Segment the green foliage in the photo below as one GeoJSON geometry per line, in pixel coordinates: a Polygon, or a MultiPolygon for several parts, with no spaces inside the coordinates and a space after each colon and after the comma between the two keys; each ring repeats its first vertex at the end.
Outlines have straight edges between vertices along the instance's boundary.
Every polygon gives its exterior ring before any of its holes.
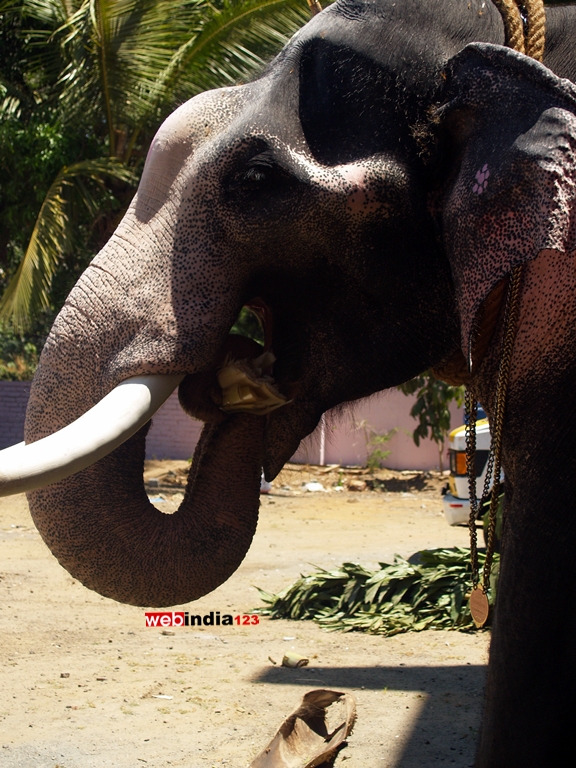
{"type": "Polygon", "coordinates": [[[256,314],[246,307],[242,307],[241,311],[230,332],[231,333],[247,337],[264,346],[264,332],[260,321],[256,314]]]}
{"type": "Polygon", "coordinates": [[[101,203],[98,193],[106,196],[106,180],[108,176],[124,182],[134,181],[134,176],[130,170],[113,159],[104,158],[79,162],[62,168],[51,185],[43,201],[26,250],[21,261],[3,295],[0,317],[9,317],[16,328],[24,330],[29,327],[29,319],[36,316],[49,306],[52,281],[62,257],[72,253],[75,240],[70,221],[70,209],[72,200],[83,205],[93,217],[97,217],[101,203]]]}
{"type": "MultiPolygon", "coordinates": [[[[378,571],[372,571],[354,563],[344,563],[337,569],[330,571],[322,569],[308,576],[303,576],[292,585],[276,595],[258,589],[266,607],[258,612],[273,618],[284,618],[296,620],[312,619],[328,631],[360,631],[389,636],[404,632],[428,629],[454,629],[468,631],[474,631],[467,598],[471,585],[470,550],[466,548],[427,550],[420,552],[420,563],[414,564],[397,555],[393,564],[381,563],[378,571]]],[[[488,598],[491,605],[495,602],[499,559],[495,555],[488,598]]],[[[484,555],[479,553],[480,568],[484,561],[484,555]]]]}
{"type": "Polygon", "coordinates": [[[32,341],[14,332],[12,328],[0,326],[0,380],[10,380],[15,381],[28,380],[32,378],[36,369],[38,361],[38,352],[36,344],[32,341]]]}
{"type": "Polygon", "coordinates": [[[439,452],[440,470],[442,472],[442,449],[446,438],[451,428],[450,403],[455,401],[460,408],[464,398],[464,387],[457,387],[449,385],[435,378],[431,372],[427,371],[421,375],[399,386],[398,389],[406,395],[416,394],[416,401],[410,412],[412,417],[420,422],[413,433],[413,441],[418,446],[421,439],[429,437],[437,444],[439,452]]]}
{"type": "Polygon", "coordinates": [[[384,460],[393,452],[390,450],[384,450],[381,446],[386,444],[397,432],[396,428],[384,433],[377,433],[372,426],[365,419],[357,423],[356,428],[364,433],[367,454],[366,467],[372,471],[382,468],[384,460]]]}
{"type": "Polygon", "coordinates": [[[28,329],[39,312],[59,307],[67,290],[95,252],[106,242],[134,193],[148,145],[161,122],[174,107],[203,90],[237,83],[253,76],[309,17],[304,0],[197,0],[66,0],[0,0],[0,171],[3,181],[0,193],[0,289],[5,289],[0,304],[0,317],[20,331],[28,329]]]}

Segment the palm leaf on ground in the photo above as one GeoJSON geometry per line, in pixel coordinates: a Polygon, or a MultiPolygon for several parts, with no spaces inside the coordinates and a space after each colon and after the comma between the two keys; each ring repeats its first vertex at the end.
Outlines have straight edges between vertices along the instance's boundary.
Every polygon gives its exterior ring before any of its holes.
{"type": "MultiPolygon", "coordinates": [[[[414,564],[397,555],[392,564],[382,563],[377,571],[371,571],[355,563],[344,563],[337,569],[330,571],[322,569],[301,578],[278,594],[271,594],[259,588],[265,607],[257,610],[262,614],[275,618],[288,618],[294,620],[315,620],[327,631],[361,631],[390,636],[402,632],[430,629],[457,629],[463,631],[474,631],[467,598],[471,584],[470,549],[458,548],[426,550],[419,553],[419,563],[414,564]]],[[[500,557],[495,556],[488,593],[490,605],[495,604],[500,557]]],[[[479,559],[482,567],[486,554],[479,552],[479,559]]]]}

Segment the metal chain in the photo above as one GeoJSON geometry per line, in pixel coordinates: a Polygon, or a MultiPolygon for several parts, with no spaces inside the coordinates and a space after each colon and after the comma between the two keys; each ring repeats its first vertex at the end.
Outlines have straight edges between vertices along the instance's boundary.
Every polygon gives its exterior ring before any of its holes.
{"type": "Polygon", "coordinates": [[[492,439],[486,467],[486,472],[480,501],[477,497],[475,460],[476,448],[477,401],[469,389],[465,389],[465,415],[466,466],[467,470],[470,504],[470,511],[469,522],[472,575],[473,588],[477,587],[479,580],[479,571],[477,545],[476,521],[479,516],[479,510],[489,495],[494,465],[494,455],[492,439]]]}
{"type": "Polygon", "coordinates": [[[476,443],[477,400],[467,387],[465,393],[465,434],[466,456],[466,468],[467,472],[470,504],[469,526],[470,536],[470,550],[472,574],[472,584],[473,590],[478,586],[479,572],[477,544],[476,521],[478,513],[478,501],[477,497],[475,463],[476,443]]]}
{"type": "MultiPolygon", "coordinates": [[[[483,570],[482,589],[485,596],[488,590],[493,559],[500,487],[502,438],[506,398],[514,340],[516,335],[522,274],[522,264],[513,269],[507,294],[504,322],[504,333],[500,366],[497,384],[494,414],[494,422],[491,426],[491,443],[482,495],[479,503],[476,493],[476,473],[475,469],[477,405],[476,399],[467,388],[465,396],[466,432],[466,458],[470,503],[470,514],[469,521],[472,579],[473,590],[477,588],[479,581],[479,571],[476,522],[480,506],[486,501],[490,492],[490,484],[493,479],[488,517],[488,532],[486,546],[486,556],[483,570]]],[[[503,19],[506,33],[507,45],[540,61],[544,59],[546,18],[543,0],[493,0],[503,19]]]]}
{"type": "Polygon", "coordinates": [[[504,333],[497,385],[494,418],[491,428],[491,445],[483,491],[479,504],[476,494],[476,473],[475,469],[477,402],[472,392],[467,389],[465,397],[466,431],[466,462],[470,500],[470,514],[469,521],[472,579],[473,589],[477,588],[479,581],[479,566],[478,562],[476,521],[480,504],[487,499],[490,491],[490,483],[493,477],[486,549],[486,556],[483,570],[482,591],[487,594],[494,551],[498,503],[500,491],[501,454],[505,407],[511,362],[519,312],[522,274],[522,264],[513,269],[507,293],[504,321],[504,333]]]}

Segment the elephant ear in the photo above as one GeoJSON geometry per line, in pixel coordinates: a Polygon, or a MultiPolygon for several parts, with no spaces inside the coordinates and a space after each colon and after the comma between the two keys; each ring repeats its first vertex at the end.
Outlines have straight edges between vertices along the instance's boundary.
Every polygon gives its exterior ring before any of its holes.
{"type": "Polygon", "coordinates": [[[443,236],[454,279],[461,322],[462,350],[470,371],[476,370],[487,347],[498,317],[507,279],[514,267],[531,261],[544,251],[554,250],[568,254],[576,248],[575,208],[576,192],[576,88],[570,81],[561,79],[536,61],[507,48],[485,44],[472,44],[449,61],[446,71],[446,98],[438,113],[441,131],[445,141],[448,186],[442,209],[443,236]]]}

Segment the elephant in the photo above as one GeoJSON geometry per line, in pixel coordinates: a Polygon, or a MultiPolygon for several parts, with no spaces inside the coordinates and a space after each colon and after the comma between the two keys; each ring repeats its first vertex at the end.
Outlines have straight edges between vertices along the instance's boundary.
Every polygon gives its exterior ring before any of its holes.
{"type": "Polygon", "coordinates": [[[484,713],[476,765],[480,768],[523,768],[573,764],[570,728],[576,713],[576,624],[566,607],[574,603],[573,549],[576,545],[576,421],[570,395],[575,373],[575,254],[576,104],[576,7],[548,7],[544,64],[508,48],[499,9],[487,0],[339,0],[312,19],[254,81],[201,94],[178,108],[160,128],[151,145],[136,196],[114,234],[73,288],[46,341],[31,391],[23,445],[0,462],[5,494],[26,488],[36,526],[61,564],[86,586],[116,600],[137,605],[164,606],[192,601],[223,583],[241,563],[257,526],[261,467],[271,481],[326,411],[401,383],[430,368],[449,381],[466,383],[492,417],[501,355],[504,301],[511,272],[523,265],[519,320],[512,356],[502,448],[507,488],[498,601],[493,627],[484,713]],[[177,385],[183,410],[205,422],[182,505],[172,517],[160,514],[148,502],[141,477],[150,411],[177,385]],[[264,346],[228,333],[243,305],[253,309],[264,326],[264,346]],[[106,416],[109,401],[122,423],[133,398],[141,409],[120,435],[98,439],[91,434],[114,417],[106,416]],[[77,435],[89,458],[69,454],[77,435]]]}

